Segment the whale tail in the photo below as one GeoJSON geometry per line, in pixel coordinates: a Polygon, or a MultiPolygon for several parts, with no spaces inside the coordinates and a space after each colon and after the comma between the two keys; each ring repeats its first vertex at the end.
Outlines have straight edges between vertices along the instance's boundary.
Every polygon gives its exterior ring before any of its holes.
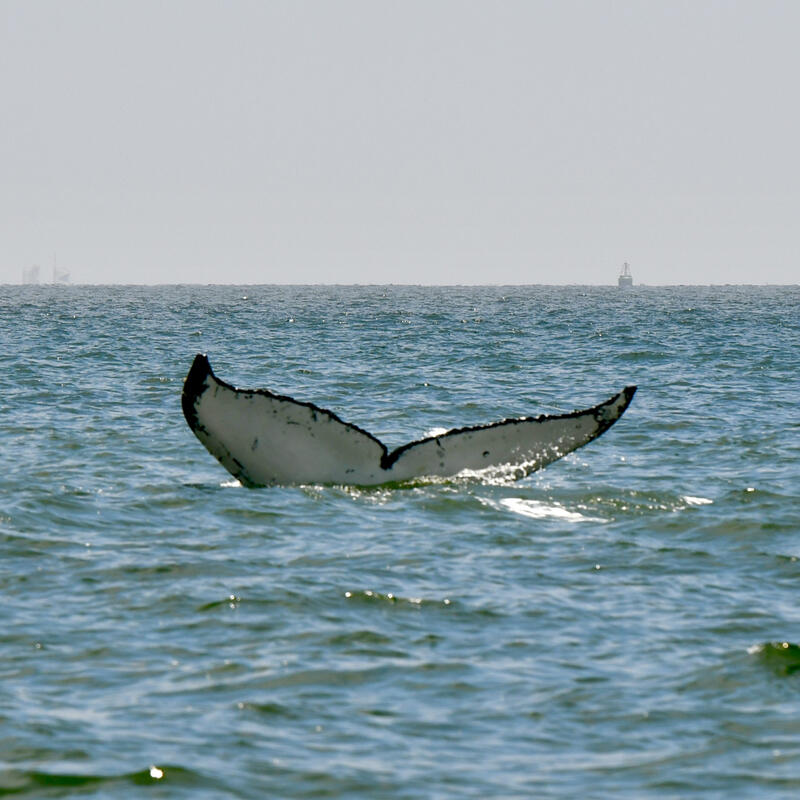
{"type": "Polygon", "coordinates": [[[231,474],[246,486],[319,483],[324,484],[376,485],[422,477],[450,477],[466,470],[479,471],[502,465],[512,466],[518,478],[541,468],[599,437],[621,417],[633,398],[636,386],[629,386],[606,401],[591,408],[562,415],[508,419],[486,425],[461,428],[406,444],[390,452],[385,445],[367,431],[344,421],[331,411],[262,389],[252,390],[237,389],[216,377],[205,354],[197,354],[184,382],[182,400],[183,413],[194,434],[231,474]]]}

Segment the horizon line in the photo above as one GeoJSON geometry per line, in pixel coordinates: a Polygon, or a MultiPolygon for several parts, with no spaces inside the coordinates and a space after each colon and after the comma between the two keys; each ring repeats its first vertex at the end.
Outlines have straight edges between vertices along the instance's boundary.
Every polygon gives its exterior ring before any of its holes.
{"type": "MultiPolygon", "coordinates": [[[[483,288],[524,287],[571,288],[611,288],[622,289],[615,283],[564,283],[560,284],[544,283],[409,283],[397,282],[375,283],[349,282],[313,282],[301,283],[277,282],[255,283],[178,282],[166,283],[123,282],[117,283],[75,283],[45,282],[30,284],[17,282],[13,283],[0,283],[2,287],[21,287],[26,286],[39,288],[132,287],[156,288],[161,287],[251,287],[255,286],[314,287],[399,287],[444,288],[466,287],[483,288]]],[[[800,287],[800,283],[729,283],[674,283],[656,284],[636,283],[624,290],[641,288],[702,287],[800,287]]]]}

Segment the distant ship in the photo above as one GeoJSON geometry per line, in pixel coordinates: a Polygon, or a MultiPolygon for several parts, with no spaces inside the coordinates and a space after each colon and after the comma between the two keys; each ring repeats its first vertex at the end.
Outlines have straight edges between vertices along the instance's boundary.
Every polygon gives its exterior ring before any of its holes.
{"type": "Polygon", "coordinates": [[[620,289],[625,289],[633,286],[633,280],[628,262],[624,262],[621,273],[618,279],[618,285],[620,289]]]}

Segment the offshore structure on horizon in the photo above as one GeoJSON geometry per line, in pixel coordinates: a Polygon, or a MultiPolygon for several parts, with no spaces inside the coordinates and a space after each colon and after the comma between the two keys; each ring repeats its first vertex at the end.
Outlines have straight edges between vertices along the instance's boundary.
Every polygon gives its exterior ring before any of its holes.
{"type": "MultiPolygon", "coordinates": [[[[25,285],[39,285],[40,281],[40,266],[36,264],[22,269],[22,283],[25,285]]],[[[68,270],[58,269],[55,254],[53,258],[52,279],[52,284],[56,284],[65,285],[70,283],[70,274],[68,270]]]]}
{"type": "Polygon", "coordinates": [[[618,287],[621,289],[629,288],[633,286],[633,280],[628,262],[623,262],[622,269],[620,276],[618,278],[618,287]]]}
{"type": "Polygon", "coordinates": [[[37,285],[39,282],[39,277],[40,267],[37,265],[33,265],[23,269],[22,283],[25,285],[37,285]]]}

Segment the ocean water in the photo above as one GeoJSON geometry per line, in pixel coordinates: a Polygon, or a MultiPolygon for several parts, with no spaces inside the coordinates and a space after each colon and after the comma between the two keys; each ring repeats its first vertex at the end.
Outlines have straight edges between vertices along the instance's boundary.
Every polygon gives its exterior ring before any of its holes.
{"type": "Polygon", "coordinates": [[[793,798],[800,795],[800,293],[797,287],[556,288],[552,287],[75,287],[4,287],[0,300],[0,451],[3,455],[0,512],[0,794],[21,797],[318,798],[793,798]],[[241,387],[264,387],[321,405],[378,436],[391,448],[432,430],[587,407],[634,383],[640,388],[625,416],[597,441],[517,483],[471,477],[369,489],[311,486],[249,490],[238,485],[193,437],[180,412],[182,380],[196,352],[207,352],[218,376],[241,387]]]}

